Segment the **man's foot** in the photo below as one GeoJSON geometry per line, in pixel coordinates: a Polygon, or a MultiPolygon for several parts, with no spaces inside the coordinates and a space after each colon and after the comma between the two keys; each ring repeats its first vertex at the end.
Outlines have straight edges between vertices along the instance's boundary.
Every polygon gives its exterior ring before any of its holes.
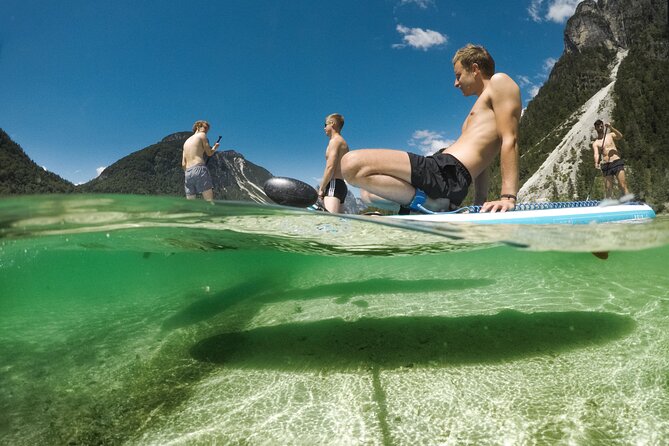
{"type": "Polygon", "coordinates": [[[309,206],[308,210],[309,209],[316,211],[328,212],[324,205],[324,204],[321,199],[318,199],[317,202],[310,206],[309,206]]]}
{"type": "Polygon", "coordinates": [[[417,188],[416,188],[414,197],[410,203],[406,206],[411,210],[416,211],[421,213],[430,214],[434,212],[424,206],[428,198],[425,193],[425,192],[417,188]]]}
{"type": "Polygon", "coordinates": [[[450,200],[447,198],[432,199],[427,196],[423,190],[416,189],[415,195],[411,203],[407,207],[411,210],[428,214],[438,212],[450,211],[450,200]]]}
{"type": "Polygon", "coordinates": [[[629,193],[624,195],[619,199],[620,203],[625,203],[635,201],[637,201],[636,197],[633,193],[629,193]]]}
{"type": "Polygon", "coordinates": [[[435,212],[448,212],[451,208],[451,204],[450,199],[446,198],[434,199],[428,198],[424,206],[435,212]]]}

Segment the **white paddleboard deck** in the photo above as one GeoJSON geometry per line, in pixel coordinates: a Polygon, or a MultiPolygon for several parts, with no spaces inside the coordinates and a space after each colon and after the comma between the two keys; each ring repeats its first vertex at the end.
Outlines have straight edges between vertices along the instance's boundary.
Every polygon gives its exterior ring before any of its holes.
{"type": "Polygon", "coordinates": [[[603,206],[571,207],[559,208],[524,210],[517,210],[501,213],[481,213],[477,212],[461,213],[443,213],[427,214],[393,215],[387,217],[404,221],[414,221],[444,223],[506,224],[578,224],[643,221],[655,218],[655,213],[651,207],[642,203],[634,203],[603,206]]]}

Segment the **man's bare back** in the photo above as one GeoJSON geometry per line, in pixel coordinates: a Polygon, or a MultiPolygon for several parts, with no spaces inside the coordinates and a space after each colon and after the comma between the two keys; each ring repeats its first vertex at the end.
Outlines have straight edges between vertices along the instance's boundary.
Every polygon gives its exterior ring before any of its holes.
{"type": "Polygon", "coordinates": [[[194,199],[198,193],[201,193],[203,198],[210,201],[213,201],[213,184],[204,159],[204,153],[211,157],[219,146],[218,140],[213,148],[210,146],[206,135],[210,128],[208,121],[196,121],[193,127],[194,134],[185,141],[182,152],[182,167],[185,172],[185,191],[187,199],[194,199]]]}
{"type": "Polygon", "coordinates": [[[204,154],[211,156],[214,152],[209,145],[205,132],[196,132],[185,141],[183,147],[182,167],[186,169],[199,164],[205,164],[204,154]]]}

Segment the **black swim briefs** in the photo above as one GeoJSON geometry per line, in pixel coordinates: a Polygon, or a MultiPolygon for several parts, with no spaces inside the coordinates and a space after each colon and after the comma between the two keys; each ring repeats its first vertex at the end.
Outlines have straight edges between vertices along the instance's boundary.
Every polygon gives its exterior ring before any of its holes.
{"type": "Polygon", "coordinates": [[[435,198],[449,198],[453,205],[459,206],[467,195],[468,188],[472,181],[470,173],[464,165],[456,158],[449,154],[440,153],[432,156],[423,156],[411,153],[408,153],[411,166],[411,184],[415,187],[424,191],[428,197],[435,198]]]}
{"type": "Polygon", "coordinates": [[[340,179],[335,179],[331,179],[325,192],[325,196],[328,196],[338,198],[341,203],[344,204],[348,191],[347,185],[344,180],[340,179]]]}
{"type": "Polygon", "coordinates": [[[618,159],[611,162],[603,163],[600,165],[601,171],[602,169],[603,176],[615,176],[619,172],[624,170],[624,163],[622,159],[618,159]]]}

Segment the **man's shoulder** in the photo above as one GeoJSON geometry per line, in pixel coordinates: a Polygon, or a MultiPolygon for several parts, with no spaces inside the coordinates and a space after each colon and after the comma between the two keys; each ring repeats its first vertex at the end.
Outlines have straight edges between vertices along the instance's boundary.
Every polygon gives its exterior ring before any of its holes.
{"type": "Polygon", "coordinates": [[[347,144],[344,138],[340,135],[335,135],[330,141],[329,145],[337,148],[346,147],[347,147],[347,144]]]}
{"type": "Polygon", "coordinates": [[[198,132],[193,134],[186,139],[186,141],[193,141],[197,140],[201,138],[202,133],[198,132]]]}
{"type": "Polygon", "coordinates": [[[519,89],[517,84],[509,75],[499,72],[501,73],[495,73],[490,79],[490,85],[494,88],[512,88],[519,89]]]}
{"type": "Polygon", "coordinates": [[[520,88],[516,82],[510,77],[504,73],[497,73],[491,77],[487,90],[492,102],[501,101],[507,102],[509,101],[520,104],[521,99],[520,88]]]}

